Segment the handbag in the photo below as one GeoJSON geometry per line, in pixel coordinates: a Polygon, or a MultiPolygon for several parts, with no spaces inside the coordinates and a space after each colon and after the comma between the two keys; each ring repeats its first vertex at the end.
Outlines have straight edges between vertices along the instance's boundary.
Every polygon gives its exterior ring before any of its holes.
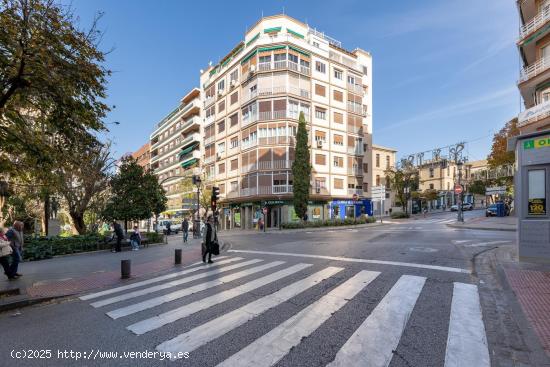
{"type": "Polygon", "coordinates": [[[214,239],[212,242],[211,246],[211,250],[213,255],[219,255],[220,253],[220,248],[217,236],[217,232],[214,239]]]}
{"type": "Polygon", "coordinates": [[[11,255],[13,252],[13,250],[10,244],[10,242],[6,241],[0,240],[0,257],[3,257],[11,255]]]}

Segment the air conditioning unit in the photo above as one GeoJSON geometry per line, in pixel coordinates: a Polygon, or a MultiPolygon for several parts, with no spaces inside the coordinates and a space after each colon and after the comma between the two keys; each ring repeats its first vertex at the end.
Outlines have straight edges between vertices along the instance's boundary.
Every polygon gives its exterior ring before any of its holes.
{"type": "Polygon", "coordinates": [[[250,67],[250,71],[251,73],[255,73],[256,71],[256,65],[251,65],[250,67]]]}
{"type": "Polygon", "coordinates": [[[323,146],[323,140],[317,140],[317,146],[318,148],[322,148],[323,146]]]}
{"type": "Polygon", "coordinates": [[[224,94],[224,90],[222,89],[218,89],[217,94],[219,95],[217,96],[222,96],[224,94]]]}
{"type": "Polygon", "coordinates": [[[230,83],[231,87],[232,88],[236,87],[238,83],[239,82],[235,79],[230,81],[232,82],[230,83]]]}

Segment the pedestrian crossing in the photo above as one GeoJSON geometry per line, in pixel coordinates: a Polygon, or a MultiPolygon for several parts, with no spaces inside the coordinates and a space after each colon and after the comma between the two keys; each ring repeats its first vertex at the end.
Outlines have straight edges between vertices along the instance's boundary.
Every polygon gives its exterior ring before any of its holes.
{"type": "MultiPolygon", "coordinates": [[[[193,360],[194,353],[209,343],[223,340],[240,329],[246,328],[273,310],[281,310],[282,320],[273,325],[238,350],[229,349],[222,359],[206,364],[222,366],[273,366],[291,354],[299,352],[297,347],[321,328],[359,296],[372,298],[373,308],[360,323],[356,324],[328,362],[327,366],[389,366],[421,296],[425,289],[428,278],[416,275],[399,275],[389,283],[385,294],[378,294],[372,286],[387,281],[382,272],[323,265],[302,262],[292,263],[255,258],[224,256],[213,264],[195,263],[172,273],[82,296],[80,300],[88,302],[93,309],[106,314],[107,320],[118,320],[128,331],[171,359],[176,359],[180,352],[188,352],[193,360]],[[197,314],[222,304],[226,309],[188,328],[181,321],[193,319],[197,314]],[[315,288],[322,291],[307,302],[293,303],[294,299],[303,295],[315,288]],[[162,331],[169,327],[170,331],[163,341],[162,331]],[[242,295],[245,302],[230,303],[242,295]],[[191,302],[180,305],[181,301],[192,296],[191,302]],[[283,308],[289,302],[295,307],[283,308]]],[[[455,282],[452,285],[452,298],[448,312],[449,322],[441,332],[446,338],[445,366],[491,366],[477,285],[455,282]]]]}

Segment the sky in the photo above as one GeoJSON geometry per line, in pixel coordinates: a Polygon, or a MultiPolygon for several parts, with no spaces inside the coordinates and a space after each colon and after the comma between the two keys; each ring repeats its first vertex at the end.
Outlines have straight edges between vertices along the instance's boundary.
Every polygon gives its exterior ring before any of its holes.
{"type": "Polygon", "coordinates": [[[371,52],[373,59],[373,126],[373,140],[375,144],[397,148],[399,157],[463,141],[467,142],[465,151],[471,161],[487,158],[493,134],[520,112],[521,102],[516,85],[520,64],[515,42],[518,36],[518,12],[514,1],[494,0],[473,0],[323,1],[198,1],[71,0],[70,4],[79,19],[79,28],[88,29],[95,14],[102,12],[99,28],[104,32],[100,48],[108,52],[105,66],[114,72],[108,83],[108,103],[115,106],[105,120],[110,130],[104,137],[113,141],[116,156],[136,150],[147,141],[156,124],[177,106],[180,100],[191,88],[199,86],[199,70],[206,67],[209,61],[217,62],[244,38],[245,31],[261,17],[284,12],[342,42],[343,47],[351,50],[358,47],[371,52]]]}

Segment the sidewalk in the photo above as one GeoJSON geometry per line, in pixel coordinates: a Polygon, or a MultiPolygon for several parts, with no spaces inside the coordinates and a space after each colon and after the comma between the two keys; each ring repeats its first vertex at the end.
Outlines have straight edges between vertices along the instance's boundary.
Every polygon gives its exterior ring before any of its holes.
{"type": "Polygon", "coordinates": [[[466,229],[484,230],[501,231],[516,231],[517,225],[517,218],[514,216],[509,216],[505,217],[478,217],[466,220],[464,223],[457,223],[447,224],[448,227],[466,229]]]}
{"type": "Polygon", "coordinates": [[[60,297],[76,294],[102,287],[125,283],[139,277],[149,275],[174,268],[174,249],[178,248],[182,249],[182,265],[198,261],[200,257],[200,240],[190,240],[189,244],[182,245],[182,236],[170,236],[168,244],[143,248],[138,251],[124,251],[119,253],[101,252],[58,257],[51,259],[32,262],[25,262],[20,265],[20,272],[24,275],[16,281],[9,281],[4,278],[0,283],[0,311],[11,309],[49,300],[60,297]],[[120,277],[120,262],[123,258],[132,260],[131,278],[123,280],[120,277]]]}

